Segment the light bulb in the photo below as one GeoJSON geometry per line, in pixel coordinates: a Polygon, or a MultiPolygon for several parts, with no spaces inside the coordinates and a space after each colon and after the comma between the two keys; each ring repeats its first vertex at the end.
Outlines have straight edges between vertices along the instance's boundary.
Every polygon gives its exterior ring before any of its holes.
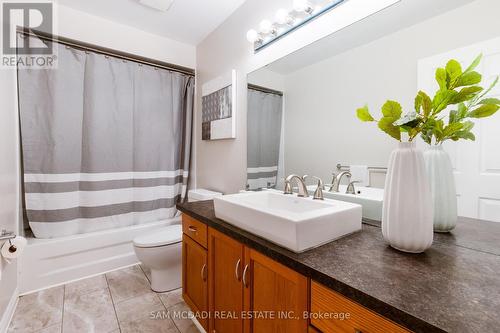
{"type": "Polygon", "coordinates": [[[252,29],[248,31],[246,35],[247,40],[251,43],[255,43],[259,38],[259,36],[256,30],[252,29]]]}
{"type": "Polygon", "coordinates": [[[306,12],[310,10],[312,8],[307,0],[294,0],[293,3],[293,7],[295,11],[300,12],[306,12]]]}
{"type": "Polygon", "coordinates": [[[273,29],[273,27],[272,23],[268,20],[264,20],[260,22],[259,27],[261,33],[266,34],[270,33],[273,29]]]}
{"type": "Polygon", "coordinates": [[[291,22],[292,18],[289,14],[287,10],[283,9],[279,9],[276,13],[275,18],[278,24],[285,25],[283,24],[288,24],[291,22]]]}

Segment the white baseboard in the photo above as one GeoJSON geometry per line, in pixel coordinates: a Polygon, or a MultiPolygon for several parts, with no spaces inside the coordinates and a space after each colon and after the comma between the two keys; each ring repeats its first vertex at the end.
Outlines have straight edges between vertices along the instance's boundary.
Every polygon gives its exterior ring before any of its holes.
{"type": "Polygon", "coordinates": [[[17,287],[16,289],[12,295],[12,296],[6,309],[0,321],[0,332],[7,332],[7,330],[13,317],[15,310],[16,309],[19,297],[18,298],[19,294],[17,287]]]}

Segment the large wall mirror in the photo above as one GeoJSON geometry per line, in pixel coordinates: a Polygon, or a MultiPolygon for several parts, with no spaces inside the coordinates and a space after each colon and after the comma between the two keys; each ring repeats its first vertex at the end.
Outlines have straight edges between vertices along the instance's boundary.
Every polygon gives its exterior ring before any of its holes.
{"type": "MultiPolygon", "coordinates": [[[[456,59],[465,66],[481,52],[485,56],[477,69],[483,76],[482,86],[487,86],[500,71],[500,32],[487,38],[481,36],[457,38],[443,41],[440,34],[433,34],[438,14],[441,26],[448,25],[452,28],[462,12],[453,9],[467,2],[443,1],[438,12],[434,2],[402,2],[331,36],[325,38],[253,72],[248,75],[248,147],[247,190],[257,190],[265,188],[283,189],[283,179],[291,174],[318,176],[325,185],[325,197],[334,199],[339,195],[344,195],[350,182],[355,180],[355,191],[348,200],[369,202],[374,207],[372,212],[364,211],[368,218],[380,219],[387,164],[391,151],[397,147],[397,142],[380,131],[375,124],[363,123],[356,118],[356,110],[367,104],[377,116],[386,100],[398,100],[406,112],[414,107],[415,94],[421,89],[433,94],[439,89],[434,77],[435,68],[445,65],[448,59],[456,59]],[[343,177],[337,193],[329,191],[334,177],[345,171],[351,171],[352,178],[343,177]]],[[[452,161],[457,189],[458,215],[500,222],[500,154],[498,148],[500,141],[500,113],[485,120],[478,120],[475,129],[476,141],[447,142],[444,146],[452,161]]],[[[310,177],[306,184],[311,191],[317,186],[317,180],[310,177]]],[[[494,97],[500,95],[498,86],[489,94],[494,97]]],[[[428,149],[419,138],[418,147],[428,149]]]]}

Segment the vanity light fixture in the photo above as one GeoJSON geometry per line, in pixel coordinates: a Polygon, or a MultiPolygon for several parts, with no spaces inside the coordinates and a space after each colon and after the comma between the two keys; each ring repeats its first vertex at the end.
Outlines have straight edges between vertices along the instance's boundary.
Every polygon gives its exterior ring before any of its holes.
{"type": "Polygon", "coordinates": [[[307,0],[294,0],[293,3],[293,9],[297,12],[304,12],[310,14],[312,14],[313,10],[313,8],[307,0]]]}
{"type": "Polygon", "coordinates": [[[288,10],[281,8],[276,13],[275,17],[277,24],[282,25],[293,25],[294,21],[294,17],[291,15],[290,14],[288,10]]]}
{"type": "Polygon", "coordinates": [[[258,31],[254,29],[250,29],[246,35],[247,40],[254,45],[254,51],[256,52],[282,37],[312,20],[336,7],[347,0],[334,0],[328,1],[324,6],[313,6],[309,0],[293,0],[293,6],[292,10],[280,9],[276,12],[275,18],[275,22],[265,19],[260,22],[258,31]]]}

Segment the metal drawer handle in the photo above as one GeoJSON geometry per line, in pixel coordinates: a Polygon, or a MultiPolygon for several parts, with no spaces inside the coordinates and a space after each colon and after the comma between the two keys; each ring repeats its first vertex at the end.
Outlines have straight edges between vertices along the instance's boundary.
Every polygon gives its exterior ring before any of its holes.
{"type": "Polygon", "coordinates": [[[197,228],[193,226],[189,226],[188,229],[189,231],[193,232],[197,232],[197,228]]]}
{"type": "Polygon", "coordinates": [[[246,287],[248,287],[248,285],[246,277],[249,266],[248,264],[246,265],[245,266],[243,273],[243,285],[246,287]]]}
{"type": "Polygon", "coordinates": [[[238,259],[238,260],[235,267],[235,276],[237,281],[240,281],[240,275],[239,273],[240,269],[241,259],[238,259]]]}
{"type": "Polygon", "coordinates": [[[206,265],[205,263],[202,267],[201,272],[201,277],[203,281],[206,281],[207,277],[206,274],[207,276],[206,271],[206,265]]]}

